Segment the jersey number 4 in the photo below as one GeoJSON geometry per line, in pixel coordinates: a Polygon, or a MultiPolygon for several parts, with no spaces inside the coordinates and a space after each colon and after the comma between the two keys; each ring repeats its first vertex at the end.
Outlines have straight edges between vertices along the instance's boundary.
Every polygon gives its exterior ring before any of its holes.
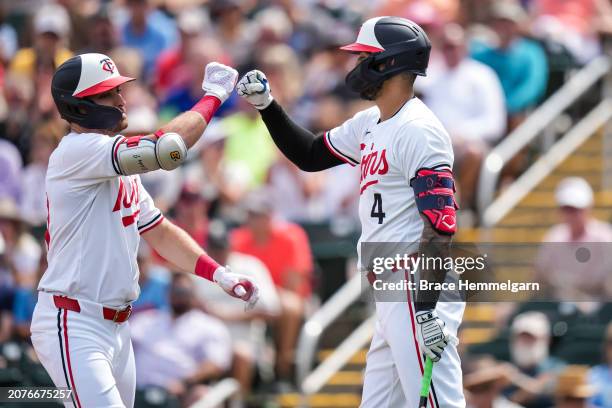
{"type": "Polygon", "coordinates": [[[383,211],[382,197],[380,193],[374,193],[374,200],[373,205],[371,211],[371,217],[374,218],[378,218],[378,224],[382,224],[385,217],[385,213],[383,211]]]}

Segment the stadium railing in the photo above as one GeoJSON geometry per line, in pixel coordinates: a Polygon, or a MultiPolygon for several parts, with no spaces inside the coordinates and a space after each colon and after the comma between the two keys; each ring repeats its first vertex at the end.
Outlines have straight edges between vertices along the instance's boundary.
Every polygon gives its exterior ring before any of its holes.
{"type": "Polygon", "coordinates": [[[319,341],[324,331],[328,328],[354,303],[362,296],[362,276],[358,273],[349,280],[316,311],[305,323],[300,334],[296,351],[296,381],[302,394],[311,394],[317,392],[324,385],[326,380],[337,371],[360,349],[369,341],[373,331],[373,322],[372,318],[366,320],[350,335],[313,371],[313,366],[319,341]]]}
{"type": "MultiPolygon", "coordinates": [[[[506,193],[495,198],[496,189],[503,169],[514,156],[538,138],[542,143],[542,151],[547,151],[554,142],[554,136],[551,132],[556,121],[564,116],[565,111],[589,92],[592,86],[609,74],[612,65],[609,56],[603,55],[596,58],[576,73],[559,89],[539,107],[529,115],[527,119],[498,144],[486,157],[481,169],[477,197],[477,203],[481,225],[485,227],[492,227],[505,213],[499,208],[508,208],[511,199],[506,193]]],[[[605,107],[597,106],[605,111],[605,107]]]]}

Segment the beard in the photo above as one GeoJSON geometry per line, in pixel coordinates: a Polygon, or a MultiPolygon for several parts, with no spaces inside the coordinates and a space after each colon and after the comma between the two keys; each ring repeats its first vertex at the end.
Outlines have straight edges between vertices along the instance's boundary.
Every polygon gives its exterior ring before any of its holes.
{"type": "Polygon", "coordinates": [[[549,357],[548,343],[540,340],[531,346],[526,346],[519,344],[515,344],[511,345],[510,352],[512,359],[517,366],[526,369],[535,367],[549,357]]]}
{"type": "Polygon", "coordinates": [[[376,100],[376,98],[380,95],[384,81],[379,82],[379,83],[369,86],[365,89],[360,92],[360,97],[365,100],[372,101],[376,100]]]}

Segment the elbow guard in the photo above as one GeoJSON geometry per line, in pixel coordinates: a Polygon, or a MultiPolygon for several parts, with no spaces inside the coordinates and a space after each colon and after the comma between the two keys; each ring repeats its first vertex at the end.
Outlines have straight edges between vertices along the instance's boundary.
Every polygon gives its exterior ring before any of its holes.
{"type": "Polygon", "coordinates": [[[415,177],[411,179],[410,184],[414,191],[415,199],[418,210],[427,217],[432,226],[437,232],[447,235],[453,235],[456,231],[456,210],[459,208],[454,197],[455,188],[453,175],[451,171],[447,169],[433,169],[423,168],[418,170],[415,177]]]}
{"type": "Polygon", "coordinates": [[[136,136],[125,138],[116,146],[113,155],[113,160],[116,168],[124,175],[139,174],[159,169],[172,170],[178,167],[185,160],[187,152],[187,148],[181,136],[176,133],[164,133],[155,140],[146,136],[136,136]]]}

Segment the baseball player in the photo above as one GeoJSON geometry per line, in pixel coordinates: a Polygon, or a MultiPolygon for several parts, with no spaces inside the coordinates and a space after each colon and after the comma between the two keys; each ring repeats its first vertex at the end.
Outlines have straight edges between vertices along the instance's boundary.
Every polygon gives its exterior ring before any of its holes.
{"type": "Polygon", "coordinates": [[[119,134],[127,125],[126,107],[121,88],[134,79],[121,76],[112,60],[106,55],[91,53],[73,57],[59,67],[52,78],[52,96],[62,117],[70,123],[70,131],[51,155],[46,179],[48,267],[39,284],[39,295],[31,326],[33,347],[56,386],[72,390],[69,407],[133,407],[135,391],[135,365],[127,320],[131,312],[131,304],[139,294],[136,254],[141,236],[156,251],[181,271],[195,274],[216,283],[231,296],[241,298],[251,307],[258,299],[258,289],[252,280],[233,273],[213,260],[183,231],[164,218],[141,183],[138,173],[161,169],[172,170],[184,161],[188,149],[199,139],[216,110],[230,95],[237,79],[237,71],[214,61],[206,66],[203,83],[204,96],[198,103],[153,134],[125,137],[119,134]]]}
{"type": "MultiPolygon", "coordinates": [[[[431,45],[425,32],[415,23],[399,17],[378,17],[367,20],[361,27],[356,42],[341,49],[360,55],[357,64],[345,79],[348,87],[360,94],[362,98],[374,101],[375,106],[360,112],[341,125],[318,136],[297,125],[273,98],[265,75],[257,70],[248,72],[237,84],[237,92],[257,109],[279,149],[303,171],[319,171],[345,163],[353,166],[360,165],[361,173],[359,211],[362,228],[360,244],[370,242],[420,243],[419,254],[434,257],[448,255],[451,237],[456,231],[455,216],[454,182],[452,173],[453,153],[449,136],[432,112],[414,95],[413,86],[416,76],[425,76],[431,45]]],[[[455,345],[450,340],[456,336],[464,308],[464,302],[438,302],[439,290],[420,290],[414,300],[410,291],[405,292],[406,302],[376,302],[377,321],[374,335],[367,358],[361,407],[417,407],[419,400],[419,387],[426,355],[436,362],[429,399],[429,407],[464,407],[460,363],[455,345]]],[[[446,276],[446,270],[422,269],[419,275],[430,282],[442,282],[446,276]]]]}

